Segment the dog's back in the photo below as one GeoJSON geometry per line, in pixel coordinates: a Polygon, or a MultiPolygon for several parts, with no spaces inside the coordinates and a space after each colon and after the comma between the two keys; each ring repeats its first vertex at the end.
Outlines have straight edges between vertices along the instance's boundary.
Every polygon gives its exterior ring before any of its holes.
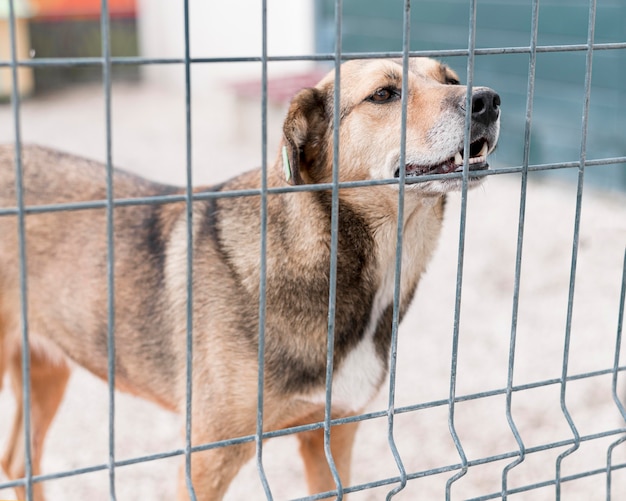
{"type": "MultiPolygon", "coordinates": [[[[54,342],[63,352],[101,377],[106,377],[108,320],[107,315],[108,288],[107,263],[106,171],[100,163],[35,146],[24,146],[22,152],[23,202],[28,211],[25,217],[25,242],[28,300],[29,335],[32,349],[51,358],[62,357],[54,342]],[[33,208],[46,205],[45,212],[32,212],[33,208]],[[93,207],[82,208],[85,202],[93,207]]],[[[175,222],[179,211],[148,204],[116,208],[114,213],[115,229],[114,245],[116,278],[144,285],[137,290],[149,291],[162,286],[162,277],[154,273],[163,267],[153,266],[155,261],[163,261],[165,253],[164,235],[175,222]]],[[[17,214],[0,215],[0,328],[6,360],[20,347],[20,271],[17,214]]],[[[121,361],[125,350],[141,350],[149,361],[172,356],[166,345],[140,333],[169,327],[158,317],[160,295],[145,294],[140,300],[127,301],[123,286],[116,289],[116,315],[121,321],[116,330],[124,341],[119,343],[121,361]],[[124,305],[138,303],[141,307],[131,310],[124,305]]],[[[118,199],[176,193],[176,188],[156,184],[119,170],[115,172],[114,195],[118,199]]],[[[8,146],[0,146],[0,208],[12,210],[17,207],[14,149],[8,146]]],[[[139,379],[152,378],[153,367],[127,368],[119,363],[120,386],[124,386],[124,371],[142,374],[139,379]]]]}

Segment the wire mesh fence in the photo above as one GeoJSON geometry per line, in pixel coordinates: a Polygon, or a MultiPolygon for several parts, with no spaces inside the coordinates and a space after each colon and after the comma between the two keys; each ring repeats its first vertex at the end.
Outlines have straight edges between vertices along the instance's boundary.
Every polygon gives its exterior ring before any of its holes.
{"type": "MultiPolygon", "coordinates": [[[[255,466],[266,499],[274,499],[274,483],[265,470],[264,439],[323,428],[326,457],[337,489],[300,498],[313,500],[374,493],[371,499],[420,497],[410,486],[430,477],[445,478],[440,494],[447,499],[522,499],[550,491],[548,498],[567,498],[569,484],[577,486],[589,478],[602,479],[603,489],[593,488],[598,498],[620,499],[621,485],[615,481],[626,465],[621,445],[624,440],[626,414],[619,385],[620,375],[626,368],[620,361],[626,287],[626,257],[620,270],[613,270],[620,288],[612,291],[615,301],[612,359],[598,368],[572,371],[571,364],[578,331],[574,326],[577,308],[587,307],[577,302],[581,232],[586,169],[626,163],[626,157],[587,159],[587,135],[594,52],[626,50],[626,41],[594,44],[597,3],[590,0],[587,44],[538,46],[539,0],[532,0],[533,13],[528,46],[477,48],[475,42],[477,0],[468,1],[469,37],[467,47],[441,51],[415,51],[410,49],[410,1],[404,1],[403,44],[401,52],[346,53],[342,51],[342,1],[335,0],[335,51],[331,54],[269,57],[267,46],[267,2],[263,0],[261,57],[191,58],[189,35],[189,2],[184,1],[185,49],[184,58],[113,57],[110,52],[108,1],[102,0],[101,34],[102,57],[17,60],[15,41],[15,20],[13,0],[9,0],[11,33],[11,61],[0,61],[0,67],[11,68],[13,81],[11,107],[16,155],[17,206],[0,208],[0,217],[17,217],[20,248],[21,329],[24,401],[30,400],[30,370],[25,221],[28,214],[105,209],[107,221],[108,460],[89,466],[42,474],[33,473],[30,442],[25,439],[25,478],[0,482],[0,489],[24,485],[28,500],[33,499],[33,485],[97,472],[107,471],[109,499],[117,499],[117,473],[126,467],[178,457],[184,458],[188,496],[196,499],[190,473],[193,453],[245,443],[256,444],[255,466]],[[477,174],[485,177],[506,178],[516,176],[520,181],[512,282],[506,289],[510,293],[506,353],[500,355],[506,371],[505,384],[489,384],[468,392],[463,379],[473,375],[458,365],[470,336],[464,332],[461,311],[468,295],[466,272],[468,229],[468,167],[454,175],[462,180],[463,187],[456,211],[459,223],[455,249],[450,250],[455,260],[453,314],[448,367],[443,378],[447,384],[446,397],[398,402],[398,387],[402,382],[396,365],[401,339],[398,335],[403,232],[398,223],[390,374],[382,409],[335,420],[331,414],[337,266],[339,188],[354,189],[379,184],[397,184],[399,221],[403,212],[405,185],[443,178],[436,174],[408,180],[401,169],[400,179],[354,182],[339,182],[339,137],[340,103],[337,93],[334,99],[334,163],[332,183],[276,188],[267,187],[268,151],[268,63],[275,61],[315,60],[330,63],[337,69],[343,61],[358,58],[401,57],[404,82],[407,78],[409,56],[467,57],[465,80],[468,86],[466,105],[470,109],[475,59],[499,54],[528,54],[528,76],[523,164],[499,168],[477,174]],[[121,460],[116,453],[115,333],[114,214],[119,207],[179,203],[187,204],[187,240],[186,289],[187,318],[185,446],[121,460]],[[191,437],[193,352],[193,203],[200,200],[253,196],[261,199],[260,283],[257,409],[255,434],[207,444],[193,444],[191,437]],[[331,253],[325,401],[324,421],[282,430],[263,431],[266,270],[267,198],[276,194],[324,189],[332,194],[331,253]],[[28,206],[22,200],[21,129],[22,106],[17,81],[19,67],[94,65],[102,67],[107,177],[107,198],[91,202],[28,206]],[[113,138],[111,68],[116,65],[180,65],[185,76],[186,186],[185,194],[118,199],[113,191],[113,138]],[[575,170],[577,174],[568,253],[569,271],[564,304],[553,305],[564,310],[563,327],[556,335],[561,348],[560,366],[551,368],[552,377],[534,376],[521,384],[516,377],[521,343],[519,322],[523,307],[522,278],[528,252],[526,233],[533,230],[526,218],[530,173],[558,169],[575,170]],[[193,192],[193,156],[191,71],[197,65],[246,62],[261,63],[261,151],[263,182],[261,189],[223,192],[193,192]],[[586,53],[585,97],[580,112],[580,152],[578,160],[532,166],[530,156],[537,53],[578,51],[586,53]],[[336,470],[329,443],[333,427],[342,423],[383,421],[393,472],[344,486],[336,470]],[[434,411],[446,425],[457,458],[451,461],[408,464],[403,444],[411,430],[401,424],[404,416],[418,416],[434,411]],[[485,402],[495,399],[500,403],[500,417],[506,419],[506,446],[493,453],[477,448],[465,421],[464,405],[485,402]],[[528,422],[515,409],[527,396],[532,400],[544,390],[550,390],[568,431],[555,437],[534,434],[542,421],[528,422]],[[595,416],[600,425],[591,430],[576,420],[581,408],[573,410],[569,397],[578,383],[584,385],[584,393],[602,392],[612,400],[612,416],[595,416]],[[463,478],[490,466],[499,472],[498,487],[491,483],[481,491],[464,489],[463,478]],[[599,444],[604,454],[604,464],[595,467],[567,468],[585,454],[587,444],[599,444]],[[537,477],[519,475],[538,455],[551,453],[550,470],[537,477]]],[[[407,101],[403,92],[401,159],[406,152],[407,101]]],[[[465,149],[469,148],[470,116],[465,123],[465,149]]],[[[25,436],[30,436],[30,414],[24,413],[25,436]]],[[[474,428],[491,426],[473,414],[474,428]]],[[[336,70],[334,85],[341,88],[341,73],[336,70]]],[[[623,250],[624,233],[613,244],[623,250]]],[[[438,457],[427,446],[420,455],[438,457]]],[[[593,403],[587,411],[593,415],[593,403]]]]}

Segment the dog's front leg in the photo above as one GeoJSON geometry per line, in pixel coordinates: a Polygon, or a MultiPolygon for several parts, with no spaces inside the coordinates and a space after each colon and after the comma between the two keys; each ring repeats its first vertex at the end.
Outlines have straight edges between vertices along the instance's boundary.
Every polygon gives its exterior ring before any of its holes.
{"type": "MultiPolygon", "coordinates": [[[[325,455],[324,446],[324,429],[315,430],[298,434],[300,445],[300,452],[304,462],[306,479],[311,494],[335,490],[336,486],[325,455]]],[[[340,479],[343,486],[348,486],[350,481],[350,468],[352,448],[356,431],[358,426],[358,422],[346,424],[332,427],[330,433],[330,443],[332,456],[340,479]]]]}

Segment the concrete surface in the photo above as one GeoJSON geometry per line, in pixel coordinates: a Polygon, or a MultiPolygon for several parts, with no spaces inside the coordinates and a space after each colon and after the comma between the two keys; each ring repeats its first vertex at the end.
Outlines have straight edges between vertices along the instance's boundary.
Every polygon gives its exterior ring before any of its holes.
{"type": "MultiPolygon", "coordinates": [[[[519,176],[496,176],[469,195],[458,365],[457,396],[506,388],[520,188],[519,176]]],[[[529,185],[514,377],[516,385],[561,378],[575,204],[575,185],[542,184],[532,179],[529,185]]],[[[585,189],[584,194],[568,374],[608,369],[613,366],[621,269],[626,241],[626,196],[585,189]]],[[[400,331],[396,402],[400,406],[448,399],[459,228],[460,196],[451,195],[441,244],[400,331]]],[[[113,95],[113,163],[159,181],[184,183],[185,159],[184,95],[147,85],[115,85],[113,95]]],[[[260,164],[260,144],[254,128],[261,114],[253,105],[238,108],[229,94],[218,90],[192,102],[194,180],[199,183],[218,181],[260,164]]],[[[43,466],[47,473],[107,463],[107,386],[84,371],[76,369],[65,400],[49,434],[43,466]]],[[[23,140],[42,144],[104,160],[104,101],[100,87],[73,88],[24,102],[21,114],[23,140]]],[[[407,472],[417,472],[460,462],[448,429],[448,407],[442,406],[396,415],[395,436],[407,472]]],[[[181,447],[179,418],[138,399],[118,393],[116,423],[116,455],[120,460],[181,447]]],[[[457,403],[454,422],[469,461],[518,450],[506,419],[504,394],[457,403]]],[[[527,449],[572,438],[560,408],[560,385],[554,384],[513,393],[513,417],[527,449]]],[[[569,382],[565,401],[581,436],[625,427],[611,395],[611,375],[603,375],[569,382]]],[[[175,458],[116,469],[117,500],[173,499],[179,460],[175,458]]],[[[354,454],[354,485],[398,475],[387,443],[387,419],[379,419],[362,423],[354,454]]],[[[264,449],[265,468],[276,500],[307,495],[294,437],[269,440],[264,449]]],[[[48,482],[46,487],[50,500],[108,500],[106,471],[48,482]]],[[[511,458],[473,467],[452,487],[453,499],[464,499],[500,492],[502,470],[511,458]]],[[[567,446],[528,454],[525,461],[508,475],[510,488],[536,482],[551,482],[555,477],[555,459],[567,446]]],[[[578,450],[563,461],[563,475],[606,468],[606,449],[620,434],[583,442],[578,450]]],[[[394,500],[443,500],[449,472],[413,480],[394,500]]],[[[598,474],[563,484],[562,500],[605,499],[606,474],[598,474]]],[[[227,496],[229,501],[264,499],[253,462],[238,475],[227,496]]],[[[0,444],[6,439],[13,404],[9,392],[0,393],[0,444]]],[[[13,124],[10,106],[0,106],[0,142],[13,140],[13,124]]],[[[552,484],[509,499],[552,500],[555,496],[552,484]]],[[[613,500],[626,493],[626,472],[613,472],[613,500]]],[[[383,500],[389,486],[354,494],[353,500],[383,500]]],[[[270,126],[270,160],[275,149],[280,124],[273,117],[270,126]]],[[[388,390],[384,387],[368,410],[386,409],[388,390]]],[[[615,449],[616,463],[626,461],[626,446],[615,449]]],[[[0,498],[10,499],[13,492],[0,489],[0,498]]]]}

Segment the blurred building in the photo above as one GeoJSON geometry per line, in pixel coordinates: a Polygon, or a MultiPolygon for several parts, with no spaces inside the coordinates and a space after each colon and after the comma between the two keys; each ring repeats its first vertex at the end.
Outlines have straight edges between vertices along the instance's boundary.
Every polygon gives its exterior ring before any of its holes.
{"type": "MultiPolygon", "coordinates": [[[[213,58],[261,58],[263,45],[262,4],[260,0],[243,0],[236,3],[223,1],[189,0],[189,42],[191,58],[198,58],[209,61],[213,58]]],[[[314,0],[268,0],[267,5],[267,53],[271,56],[300,56],[314,53],[315,28],[314,0]]],[[[185,51],[185,38],[182,2],[155,0],[139,0],[139,12],[140,42],[142,55],[151,58],[183,58],[185,51]]],[[[260,78],[261,64],[251,60],[246,62],[227,62],[220,64],[193,64],[192,75],[194,81],[202,82],[202,86],[210,88],[212,83],[231,79],[260,78]]],[[[184,75],[180,68],[152,65],[144,69],[147,77],[183,85],[184,75]]],[[[309,61],[272,62],[269,68],[270,78],[283,75],[293,75],[312,68],[313,63],[309,61]]]]}
{"type": "MultiPolygon", "coordinates": [[[[18,59],[28,59],[29,55],[30,45],[29,20],[32,15],[32,10],[29,4],[26,0],[14,0],[16,54],[18,59]]],[[[12,52],[10,21],[9,22],[10,10],[10,6],[8,2],[2,2],[0,5],[0,60],[10,60],[12,52]]],[[[12,92],[13,80],[13,75],[10,67],[4,67],[0,69],[0,102],[10,100],[12,92]]],[[[32,69],[22,67],[18,69],[18,85],[20,94],[24,96],[29,95],[33,92],[34,86],[33,72],[32,69]]]]}
{"type": "MultiPolygon", "coordinates": [[[[586,0],[540,0],[537,45],[544,46],[577,46],[579,50],[551,51],[537,53],[530,158],[530,164],[556,163],[579,160],[581,151],[581,137],[586,68],[586,50],[590,1],[586,0]]],[[[588,121],[587,159],[626,157],[626,49],[594,50],[591,97],[588,121]]],[[[528,54],[503,52],[475,57],[474,84],[494,87],[502,97],[502,134],[495,157],[500,165],[521,165],[523,161],[529,58],[528,54]]],[[[343,0],[342,50],[346,52],[379,51],[400,51],[402,47],[403,0],[389,0],[383,5],[377,0],[343,0]]],[[[424,0],[411,3],[411,50],[442,50],[467,48],[469,36],[469,4],[467,0],[424,0]]],[[[531,42],[532,0],[481,0],[477,2],[476,37],[476,48],[529,47],[531,42]]],[[[605,0],[596,3],[595,44],[626,43],[626,0],[605,0]]],[[[334,0],[316,1],[316,47],[319,52],[331,52],[334,47],[334,0]]],[[[586,179],[597,185],[614,188],[626,189],[626,164],[588,168],[585,173],[586,179]]],[[[462,80],[466,80],[466,57],[444,58],[448,64],[459,72],[462,80]]],[[[565,176],[575,180],[577,172],[573,169],[560,169],[556,172],[538,174],[565,176]]]]}
{"type": "MultiPolygon", "coordinates": [[[[101,0],[29,0],[32,8],[30,23],[31,58],[87,58],[102,57],[101,20],[101,0]]],[[[134,56],[139,55],[137,31],[137,9],[135,0],[109,0],[111,56],[134,56]]],[[[102,80],[102,67],[97,64],[68,64],[57,66],[36,67],[34,73],[36,90],[40,92],[60,87],[69,83],[77,83],[102,80]]],[[[138,67],[131,65],[116,65],[113,69],[113,77],[119,79],[137,79],[139,75],[138,67]]]]}

